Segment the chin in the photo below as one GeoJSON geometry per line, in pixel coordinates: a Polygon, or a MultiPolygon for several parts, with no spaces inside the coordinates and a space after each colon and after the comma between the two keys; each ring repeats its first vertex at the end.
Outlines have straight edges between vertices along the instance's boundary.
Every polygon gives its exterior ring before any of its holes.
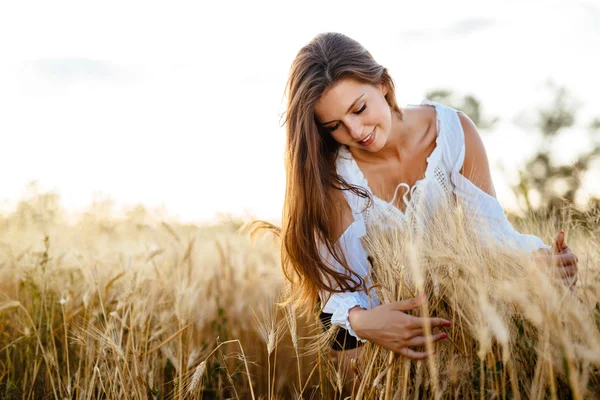
{"type": "Polygon", "coordinates": [[[385,145],[385,138],[378,137],[371,145],[364,149],[366,150],[374,153],[377,152],[382,149],[385,145]]]}
{"type": "Polygon", "coordinates": [[[381,150],[384,147],[381,145],[377,145],[376,147],[374,142],[373,145],[366,149],[366,150],[370,152],[375,153],[381,150]]]}

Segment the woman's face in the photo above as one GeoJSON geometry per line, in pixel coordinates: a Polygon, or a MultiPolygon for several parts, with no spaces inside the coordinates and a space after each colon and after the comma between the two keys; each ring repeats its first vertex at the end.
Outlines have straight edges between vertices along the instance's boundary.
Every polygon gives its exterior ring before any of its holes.
{"type": "Polygon", "coordinates": [[[314,109],[317,120],[323,130],[328,131],[335,140],[341,144],[372,152],[376,152],[384,146],[391,130],[392,118],[391,109],[384,97],[387,93],[387,89],[382,84],[373,85],[348,78],[342,80],[335,84],[324,93],[317,102],[314,109]]]}

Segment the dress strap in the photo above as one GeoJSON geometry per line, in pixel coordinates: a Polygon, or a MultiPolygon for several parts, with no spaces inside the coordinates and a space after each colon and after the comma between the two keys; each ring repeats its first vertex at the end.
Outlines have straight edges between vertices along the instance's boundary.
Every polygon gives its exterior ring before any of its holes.
{"type": "Polygon", "coordinates": [[[465,148],[464,132],[458,114],[459,111],[453,108],[431,100],[426,99],[420,104],[427,104],[435,106],[438,111],[438,121],[439,125],[438,140],[438,145],[441,149],[441,161],[449,172],[459,172],[464,162],[465,148]]]}

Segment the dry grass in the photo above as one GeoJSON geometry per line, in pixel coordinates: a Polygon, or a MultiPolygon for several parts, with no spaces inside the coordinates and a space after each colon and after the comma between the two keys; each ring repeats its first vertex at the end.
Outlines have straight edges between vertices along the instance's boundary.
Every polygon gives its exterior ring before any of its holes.
{"type": "Polygon", "coordinates": [[[356,356],[333,356],[325,349],[309,352],[315,341],[315,325],[296,319],[294,309],[274,307],[274,301],[284,286],[276,243],[265,238],[254,245],[235,231],[236,226],[202,227],[155,223],[139,219],[119,220],[88,218],[73,226],[49,218],[25,219],[17,213],[0,219],[0,398],[141,398],[339,398],[352,397],[393,399],[416,398],[589,398],[600,394],[597,366],[600,361],[600,338],[597,330],[600,293],[598,227],[570,229],[575,224],[568,218],[531,223],[518,229],[539,235],[548,243],[557,231],[566,230],[568,243],[580,257],[580,279],[574,295],[525,258],[478,246],[465,227],[447,216],[434,223],[445,224],[428,237],[373,231],[365,245],[372,250],[378,294],[385,301],[407,298],[424,291],[431,301],[418,313],[446,317],[453,321],[448,340],[433,344],[437,355],[422,362],[407,361],[369,343],[356,356]]]}
{"type": "MultiPolygon", "coordinates": [[[[460,208],[442,209],[428,220],[428,229],[423,232],[407,229],[390,229],[382,225],[371,227],[363,243],[373,260],[373,281],[379,298],[384,303],[412,298],[424,293],[428,300],[414,315],[440,317],[453,321],[452,327],[444,329],[449,339],[434,343],[430,340],[422,350],[436,353],[422,361],[410,361],[378,346],[365,346],[357,360],[359,381],[352,393],[352,398],[416,399],[421,398],[595,398],[600,396],[600,345],[598,296],[600,292],[598,225],[587,231],[582,227],[572,234],[567,230],[568,243],[580,257],[580,281],[574,293],[555,276],[556,266],[537,264],[530,255],[510,250],[508,241],[501,246],[490,245],[497,240],[480,240],[489,234],[472,215],[465,215],[460,208]]],[[[520,231],[534,233],[550,244],[557,232],[573,224],[573,219],[527,223],[520,231]]],[[[425,328],[428,339],[433,333],[430,326],[425,328]]]]}
{"type": "Polygon", "coordinates": [[[306,325],[299,321],[293,338],[283,328],[287,325],[284,311],[271,308],[284,283],[276,244],[271,240],[263,240],[254,245],[232,225],[196,227],[135,220],[88,220],[73,226],[56,222],[23,220],[17,213],[0,219],[1,239],[0,270],[0,398],[157,398],[278,398],[294,396],[301,381],[309,394],[316,391],[307,381],[308,373],[298,378],[298,368],[306,369],[315,357],[307,357],[297,362],[298,347],[302,347],[309,333],[306,325]],[[261,333],[260,323],[268,330],[261,333]]]}

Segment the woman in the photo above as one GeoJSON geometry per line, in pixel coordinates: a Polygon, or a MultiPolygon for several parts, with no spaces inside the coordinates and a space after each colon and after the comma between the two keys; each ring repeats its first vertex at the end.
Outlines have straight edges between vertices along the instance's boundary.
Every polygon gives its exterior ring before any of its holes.
{"type": "MultiPolygon", "coordinates": [[[[557,236],[554,252],[537,237],[514,232],[496,198],[485,150],[476,127],[466,114],[426,99],[421,105],[400,108],[396,102],[394,83],[386,68],[379,65],[359,43],[339,33],[322,33],[300,50],[293,62],[287,84],[288,104],[286,114],[286,192],[281,232],[283,265],[287,278],[295,282],[294,289],[308,307],[320,304],[322,322],[341,326],[335,348],[353,348],[368,340],[412,359],[423,359],[429,354],[412,349],[425,344],[424,329],[425,319],[409,315],[407,311],[419,306],[423,297],[380,305],[374,296],[368,297],[364,278],[370,274],[368,256],[360,241],[369,225],[378,221],[382,213],[401,223],[413,209],[413,199],[418,197],[433,205],[447,197],[494,222],[494,235],[517,249],[534,253],[538,259],[550,258],[558,266],[560,274],[574,284],[577,271],[577,258],[565,244],[562,232],[557,236]],[[405,189],[404,195],[398,196],[400,189],[405,189]]],[[[450,321],[439,318],[428,318],[432,327],[450,326],[450,321]]],[[[445,333],[433,334],[433,341],[445,339],[445,333]]],[[[416,219],[426,220],[427,215],[415,215],[416,219]]]]}

